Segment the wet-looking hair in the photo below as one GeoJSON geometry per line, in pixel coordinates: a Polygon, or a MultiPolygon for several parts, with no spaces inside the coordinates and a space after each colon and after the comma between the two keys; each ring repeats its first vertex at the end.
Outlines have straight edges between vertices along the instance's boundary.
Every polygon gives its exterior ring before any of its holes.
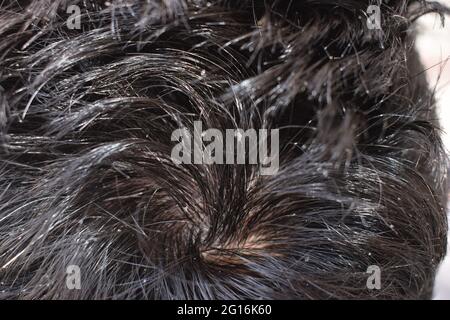
{"type": "Polygon", "coordinates": [[[391,299],[430,298],[435,271],[446,250],[446,160],[440,138],[434,99],[414,50],[414,21],[423,14],[447,9],[426,1],[312,0],[172,0],[128,1],[0,0],[0,298],[45,299],[338,299],[378,298],[391,299]],[[173,131],[182,128],[192,128],[194,121],[201,121],[205,129],[279,129],[279,171],[273,175],[262,175],[257,164],[176,164],[171,158],[173,131]],[[381,272],[381,286],[373,291],[367,285],[369,266],[377,266],[381,272]],[[369,28],[367,7],[377,5],[381,16],[380,28],[369,28]],[[76,266],[81,277],[79,289],[67,288],[68,267],[76,266]]]}

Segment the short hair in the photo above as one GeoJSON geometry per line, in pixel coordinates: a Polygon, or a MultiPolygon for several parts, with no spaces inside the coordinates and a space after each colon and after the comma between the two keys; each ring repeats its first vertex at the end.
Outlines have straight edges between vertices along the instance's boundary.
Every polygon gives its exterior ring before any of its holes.
{"type": "Polygon", "coordinates": [[[434,100],[414,49],[414,21],[423,14],[448,10],[436,4],[423,1],[312,0],[190,0],[114,1],[18,0],[0,2],[0,297],[11,299],[408,299],[430,298],[436,269],[446,250],[446,158],[441,141],[434,100]],[[257,165],[176,164],[171,160],[172,132],[200,120],[205,128],[230,129],[280,129],[280,169],[275,175],[261,175],[257,165]],[[66,288],[67,267],[79,266],[82,283],[78,291],[66,288]],[[371,265],[381,270],[381,286],[372,291],[366,286],[371,265]],[[367,6],[376,5],[381,14],[381,24],[372,29],[367,19],[367,6]]]}

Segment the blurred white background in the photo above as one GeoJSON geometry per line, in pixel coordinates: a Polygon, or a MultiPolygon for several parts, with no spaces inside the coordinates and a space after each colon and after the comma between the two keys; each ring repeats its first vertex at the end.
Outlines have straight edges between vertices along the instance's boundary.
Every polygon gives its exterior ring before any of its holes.
{"type": "MultiPolygon", "coordinates": [[[[439,116],[444,133],[444,142],[448,151],[450,151],[450,16],[446,16],[446,23],[444,28],[442,28],[439,16],[434,14],[428,14],[420,19],[418,25],[419,37],[417,38],[416,45],[426,70],[428,79],[431,87],[436,89],[436,94],[439,111],[439,116]]],[[[434,296],[435,299],[443,299],[450,300],[450,247],[446,259],[441,266],[436,280],[434,296]]],[[[450,6],[450,0],[441,0],[440,2],[450,6]]]]}

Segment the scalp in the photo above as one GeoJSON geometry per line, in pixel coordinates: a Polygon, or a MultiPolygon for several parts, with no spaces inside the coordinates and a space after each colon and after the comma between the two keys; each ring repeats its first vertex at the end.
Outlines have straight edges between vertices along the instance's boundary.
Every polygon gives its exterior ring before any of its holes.
{"type": "Polygon", "coordinates": [[[0,297],[31,299],[146,299],[317,299],[374,298],[397,299],[430,298],[435,269],[445,253],[446,233],[445,201],[447,160],[442,147],[433,96],[429,90],[413,48],[415,18],[428,12],[446,9],[423,1],[394,0],[382,5],[382,30],[367,30],[364,11],[377,1],[309,1],[196,1],[192,0],[124,1],[43,1],[1,1],[0,8],[0,275],[0,297]],[[171,132],[182,127],[190,128],[199,119],[207,129],[280,129],[280,170],[274,176],[263,176],[256,165],[175,165],[171,159],[171,132]],[[65,278],[68,265],[79,265],[83,282],[80,290],[67,290],[65,278]],[[381,290],[371,291],[366,288],[368,266],[378,265],[383,273],[381,290]],[[81,6],[81,30],[68,30],[66,9],[71,3],[81,6]]]}

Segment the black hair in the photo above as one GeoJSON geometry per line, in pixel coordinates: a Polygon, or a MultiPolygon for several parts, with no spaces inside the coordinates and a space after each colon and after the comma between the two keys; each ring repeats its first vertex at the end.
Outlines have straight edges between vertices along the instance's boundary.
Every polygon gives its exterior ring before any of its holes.
{"type": "Polygon", "coordinates": [[[0,2],[0,298],[19,299],[405,299],[430,298],[435,271],[446,250],[446,160],[441,141],[434,100],[414,49],[414,21],[424,13],[448,10],[433,2],[399,0],[383,1],[355,0],[182,0],[120,1],[13,0],[0,2]],[[261,176],[258,165],[178,165],[171,160],[171,132],[200,120],[205,128],[230,129],[280,129],[280,169],[275,175],[261,176]],[[67,287],[67,267],[79,266],[82,285],[75,291],[67,287]],[[370,265],[381,269],[381,288],[371,291],[366,284],[370,265]],[[378,5],[381,13],[381,28],[368,28],[367,6],[378,5]],[[77,5],[81,15],[73,17],[70,5],[77,5]]]}

